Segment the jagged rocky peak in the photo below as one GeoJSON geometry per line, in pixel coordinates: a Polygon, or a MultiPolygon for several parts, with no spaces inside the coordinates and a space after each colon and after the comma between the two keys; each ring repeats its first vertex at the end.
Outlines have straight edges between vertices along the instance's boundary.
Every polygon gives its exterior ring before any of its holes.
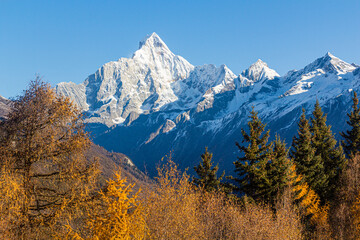
{"type": "Polygon", "coordinates": [[[185,79],[183,83],[187,85],[191,89],[197,89],[201,94],[205,94],[205,92],[212,88],[217,93],[221,92],[230,88],[234,88],[234,80],[237,76],[225,65],[221,65],[219,68],[212,64],[206,64],[201,66],[196,66],[192,72],[191,71],[189,79],[185,79]]]}
{"type": "Polygon", "coordinates": [[[134,59],[138,59],[138,60],[144,57],[148,57],[149,54],[150,56],[159,55],[161,56],[168,55],[172,57],[176,56],[174,55],[168,47],[162,39],[161,39],[155,32],[150,35],[147,35],[144,39],[139,42],[139,49],[134,53],[132,58],[134,59]]]}
{"type": "Polygon", "coordinates": [[[232,79],[236,78],[236,75],[224,64],[220,66],[220,67],[225,75],[232,79]]]}
{"type": "Polygon", "coordinates": [[[263,68],[264,67],[268,67],[267,63],[266,63],[260,59],[258,59],[258,60],[250,66],[254,67],[258,67],[263,68]]]}
{"type": "Polygon", "coordinates": [[[224,64],[220,66],[221,71],[219,79],[221,79],[222,80],[218,82],[214,89],[216,93],[222,92],[234,89],[235,85],[234,80],[236,77],[236,75],[224,64]]]}
{"type": "Polygon", "coordinates": [[[333,73],[345,73],[350,72],[356,69],[356,67],[351,64],[347,63],[344,61],[336,57],[329,52],[328,52],[322,57],[317,59],[313,62],[305,67],[304,69],[304,73],[315,71],[319,69],[320,69],[326,72],[333,73]]]}
{"type": "Polygon", "coordinates": [[[144,39],[139,42],[139,49],[146,48],[154,48],[161,49],[166,51],[170,51],[168,47],[167,46],[158,35],[154,32],[150,35],[147,35],[144,39]]]}
{"type": "Polygon", "coordinates": [[[149,67],[151,71],[162,69],[169,70],[174,80],[182,79],[188,77],[189,72],[195,67],[182,57],[174,54],[171,51],[160,37],[155,33],[151,33],[153,34],[149,35],[139,43],[139,48],[133,55],[132,59],[138,63],[144,64],[149,67]]]}
{"type": "Polygon", "coordinates": [[[260,59],[259,59],[247,69],[243,71],[241,75],[254,82],[257,82],[266,79],[271,80],[275,78],[275,77],[279,77],[279,74],[274,70],[268,67],[268,65],[260,59]]]}
{"type": "Polygon", "coordinates": [[[153,34],[149,35],[145,38],[139,42],[139,49],[134,53],[132,58],[143,62],[148,62],[152,60],[154,60],[159,57],[173,58],[175,55],[170,50],[167,46],[162,40],[156,33],[151,33],[153,34]]]}

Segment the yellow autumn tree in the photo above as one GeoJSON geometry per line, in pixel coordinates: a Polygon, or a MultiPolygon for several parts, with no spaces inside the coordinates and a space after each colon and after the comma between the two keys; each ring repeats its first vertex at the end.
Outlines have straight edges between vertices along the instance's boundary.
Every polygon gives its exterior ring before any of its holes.
{"type": "Polygon", "coordinates": [[[311,222],[315,224],[325,224],[327,220],[327,212],[329,208],[328,205],[322,206],[320,204],[320,199],[318,195],[311,189],[309,187],[307,183],[306,182],[302,184],[295,188],[295,191],[299,191],[299,193],[296,198],[296,200],[301,200],[299,204],[304,211],[306,216],[309,216],[311,222]]]}
{"type": "Polygon", "coordinates": [[[21,204],[25,196],[22,193],[21,187],[21,183],[18,178],[8,170],[2,170],[0,174],[0,235],[2,239],[16,239],[17,235],[17,227],[25,221],[21,217],[21,204]]]}
{"type": "Polygon", "coordinates": [[[338,190],[335,196],[335,200],[331,208],[330,217],[333,234],[335,239],[360,239],[360,156],[356,154],[353,158],[348,159],[347,164],[343,170],[340,178],[338,190]]]}
{"type": "Polygon", "coordinates": [[[199,214],[199,206],[200,200],[199,196],[201,192],[196,192],[193,185],[190,182],[189,175],[180,171],[177,166],[172,160],[170,155],[165,164],[158,168],[157,184],[152,189],[148,189],[143,199],[147,213],[146,221],[149,228],[150,236],[153,239],[205,239],[201,225],[202,225],[199,214]]]}
{"type": "MultiPolygon", "coordinates": [[[[80,110],[67,98],[56,95],[50,85],[44,82],[39,78],[30,82],[29,88],[12,102],[12,111],[8,114],[7,118],[0,123],[0,147],[2,190],[6,192],[8,187],[14,187],[16,196],[13,204],[17,209],[16,213],[13,208],[6,208],[0,214],[7,216],[8,222],[3,233],[11,231],[15,239],[30,239],[61,238],[66,230],[64,223],[76,221],[77,226],[81,225],[77,216],[81,216],[81,207],[91,196],[94,191],[97,172],[96,167],[85,160],[84,153],[89,145],[90,141],[84,130],[84,126],[80,110]]],[[[0,195],[0,206],[6,206],[12,195],[0,195]]]]}
{"type": "Polygon", "coordinates": [[[329,206],[327,205],[322,206],[321,204],[320,197],[310,188],[308,184],[304,181],[302,176],[296,174],[295,165],[292,165],[291,172],[292,178],[294,182],[292,185],[292,189],[294,196],[294,201],[297,202],[301,212],[304,217],[307,230],[312,229],[310,233],[314,238],[315,234],[317,238],[326,239],[331,236],[330,235],[328,219],[329,206]]]}
{"type": "Polygon", "coordinates": [[[257,205],[254,203],[247,203],[242,206],[233,198],[229,198],[225,193],[214,191],[208,192],[195,186],[189,181],[189,177],[186,173],[179,170],[176,164],[172,161],[171,156],[165,164],[158,168],[157,184],[148,190],[143,197],[144,206],[147,212],[146,219],[148,226],[150,235],[150,239],[191,239],[195,240],[210,239],[272,239],[276,240],[293,239],[301,239],[302,233],[301,223],[296,211],[292,206],[292,201],[286,202],[284,201],[276,208],[276,215],[269,206],[257,205]]]}
{"type": "MultiPolygon", "coordinates": [[[[125,178],[122,180],[120,170],[115,175],[114,179],[107,182],[107,186],[105,190],[100,192],[100,197],[93,207],[94,207],[94,212],[90,212],[89,220],[87,222],[88,228],[90,231],[90,235],[89,239],[125,239],[123,240],[132,239],[144,239],[147,235],[147,229],[145,219],[144,209],[138,198],[139,192],[133,193],[134,184],[127,184],[125,178]]],[[[82,239],[78,234],[73,238],[82,239]]]]}
{"type": "Polygon", "coordinates": [[[356,201],[352,207],[351,210],[352,216],[352,220],[353,220],[351,224],[351,225],[353,225],[348,227],[353,227],[352,232],[353,239],[360,239],[360,192],[356,200],[356,201]]]}

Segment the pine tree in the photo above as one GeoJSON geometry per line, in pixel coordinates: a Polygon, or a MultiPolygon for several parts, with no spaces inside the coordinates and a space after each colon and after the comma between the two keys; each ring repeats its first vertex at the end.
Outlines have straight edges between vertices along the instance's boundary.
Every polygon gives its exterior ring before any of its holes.
{"type": "Polygon", "coordinates": [[[336,147],[337,143],[331,131],[331,127],[326,125],[326,115],[323,114],[322,110],[318,101],[315,103],[315,108],[312,114],[311,123],[312,140],[312,144],[315,149],[315,153],[314,158],[320,158],[323,165],[323,172],[320,172],[326,180],[326,181],[321,184],[315,185],[313,189],[317,192],[321,199],[323,203],[326,201],[332,201],[333,199],[334,192],[337,186],[339,175],[343,166],[345,162],[345,157],[341,146],[336,147]]]}
{"type": "Polygon", "coordinates": [[[213,154],[208,152],[208,148],[206,147],[204,152],[201,156],[201,161],[198,166],[194,167],[194,169],[196,172],[198,176],[198,178],[194,178],[194,183],[198,186],[209,192],[212,191],[219,190],[221,185],[221,181],[225,173],[224,171],[218,179],[217,175],[218,169],[219,169],[217,164],[215,167],[211,167],[213,166],[212,159],[213,154]]]}
{"type": "Polygon", "coordinates": [[[352,129],[340,133],[343,138],[346,140],[342,142],[342,144],[347,155],[351,158],[355,156],[356,154],[360,152],[360,110],[358,106],[359,101],[357,97],[357,94],[354,90],[354,94],[352,100],[353,100],[352,111],[350,114],[348,112],[349,121],[348,119],[347,123],[351,128],[352,129]]]}
{"type": "Polygon", "coordinates": [[[238,183],[237,187],[239,191],[256,200],[263,200],[265,191],[269,188],[270,184],[266,171],[266,167],[271,155],[272,143],[268,144],[269,132],[270,131],[264,132],[266,125],[262,123],[260,118],[258,116],[253,107],[250,116],[250,120],[248,124],[250,132],[249,134],[244,130],[242,128],[243,142],[248,143],[248,146],[243,146],[236,142],[236,145],[244,155],[243,157],[238,157],[238,160],[234,162],[236,172],[238,176],[237,178],[231,178],[238,183]]]}
{"type": "Polygon", "coordinates": [[[315,156],[316,149],[312,142],[312,135],[309,122],[306,118],[305,113],[305,109],[301,109],[303,111],[298,124],[298,136],[294,136],[292,144],[291,156],[293,160],[296,165],[296,172],[301,175],[305,178],[303,180],[307,182],[312,189],[319,189],[322,185],[326,184],[327,179],[324,173],[324,166],[322,160],[319,156],[315,156]]]}
{"type": "Polygon", "coordinates": [[[274,147],[272,151],[271,159],[272,160],[268,162],[267,173],[271,185],[267,191],[267,198],[271,204],[274,204],[278,197],[281,196],[286,188],[290,188],[295,182],[294,175],[293,177],[291,169],[293,162],[288,158],[288,154],[289,150],[286,146],[286,143],[280,139],[280,138],[277,134],[274,143],[274,147]]]}

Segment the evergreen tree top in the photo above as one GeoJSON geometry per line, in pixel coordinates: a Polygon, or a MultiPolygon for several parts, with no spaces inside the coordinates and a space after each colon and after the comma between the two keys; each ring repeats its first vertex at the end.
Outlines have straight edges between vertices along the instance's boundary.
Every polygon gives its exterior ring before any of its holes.
{"type": "Polygon", "coordinates": [[[243,137],[242,143],[247,142],[250,144],[245,147],[236,142],[236,146],[238,147],[241,152],[244,152],[244,157],[239,157],[238,160],[241,161],[248,161],[251,163],[255,163],[260,161],[267,157],[268,153],[272,146],[272,143],[268,144],[267,145],[270,133],[270,130],[264,132],[266,125],[262,123],[261,119],[258,117],[258,113],[254,110],[253,106],[249,116],[250,120],[248,123],[249,130],[249,134],[243,129],[241,130],[243,137]]]}
{"type": "Polygon", "coordinates": [[[357,94],[354,90],[354,94],[352,98],[353,104],[351,113],[348,113],[349,121],[348,119],[347,124],[351,127],[350,130],[344,131],[346,132],[341,132],[340,134],[344,139],[345,141],[341,142],[344,148],[346,153],[349,157],[353,157],[358,153],[360,152],[360,110],[358,106],[359,101],[357,97],[357,94]]]}
{"type": "Polygon", "coordinates": [[[331,130],[331,126],[326,124],[326,116],[323,112],[317,99],[310,121],[310,128],[305,116],[304,110],[299,123],[298,137],[294,137],[292,147],[293,145],[292,156],[296,164],[298,173],[304,176],[306,181],[309,185],[320,197],[323,204],[331,199],[336,188],[336,182],[345,160],[343,154],[343,150],[341,146],[337,146],[337,142],[331,130]]]}
{"type": "Polygon", "coordinates": [[[225,173],[225,171],[218,179],[217,174],[219,168],[217,164],[214,168],[213,165],[212,158],[213,154],[209,152],[207,146],[204,153],[201,156],[201,161],[198,166],[195,166],[194,169],[198,176],[198,178],[194,178],[194,183],[200,187],[204,188],[207,191],[211,191],[218,190],[220,189],[221,181],[225,173]]]}
{"type": "Polygon", "coordinates": [[[271,158],[272,143],[268,144],[269,135],[269,131],[264,132],[266,125],[262,123],[253,107],[249,117],[250,119],[248,123],[249,129],[249,133],[242,129],[243,138],[242,143],[247,142],[248,146],[240,145],[237,141],[235,145],[239,148],[240,152],[244,154],[243,157],[238,157],[238,160],[234,162],[236,172],[238,176],[237,178],[232,178],[239,184],[237,189],[250,197],[256,199],[262,196],[270,184],[266,171],[267,164],[271,158]]]}
{"type": "Polygon", "coordinates": [[[313,129],[320,128],[326,128],[331,129],[329,128],[331,127],[326,125],[327,115],[323,113],[323,112],[318,100],[316,100],[315,108],[313,112],[312,113],[311,121],[312,127],[313,129]]]}

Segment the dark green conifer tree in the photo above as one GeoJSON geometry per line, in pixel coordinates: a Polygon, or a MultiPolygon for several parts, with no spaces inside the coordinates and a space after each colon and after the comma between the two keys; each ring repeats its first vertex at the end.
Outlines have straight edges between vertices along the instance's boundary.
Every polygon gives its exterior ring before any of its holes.
{"type": "Polygon", "coordinates": [[[208,148],[206,147],[204,152],[201,156],[201,161],[198,166],[194,167],[194,169],[196,172],[198,176],[198,178],[194,178],[194,182],[197,186],[201,187],[208,192],[218,190],[221,188],[221,181],[224,176],[225,172],[224,171],[218,179],[217,175],[218,169],[219,169],[217,164],[214,168],[213,166],[212,159],[212,153],[208,153],[208,148]]]}
{"type": "Polygon", "coordinates": [[[295,177],[297,176],[292,176],[291,168],[293,163],[288,157],[289,150],[286,146],[285,140],[283,142],[277,134],[274,143],[273,141],[274,146],[271,157],[271,161],[268,162],[267,172],[270,182],[270,186],[267,192],[266,198],[273,206],[278,197],[282,195],[284,191],[287,187],[290,187],[295,184],[295,177]]]}
{"type": "Polygon", "coordinates": [[[302,175],[304,180],[308,183],[311,189],[319,189],[322,185],[326,184],[327,178],[324,174],[324,167],[323,162],[320,156],[315,156],[316,149],[312,142],[313,138],[311,131],[309,122],[306,118],[305,113],[305,109],[301,109],[303,111],[298,124],[298,136],[294,136],[292,144],[292,149],[290,155],[296,165],[296,172],[302,175]]]}
{"type": "Polygon", "coordinates": [[[315,153],[314,158],[320,158],[323,165],[323,173],[318,174],[323,174],[326,181],[322,184],[318,184],[314,189],[320,197],[323,203],[326,201],[333,201],[334,192],[337,187],[339,175],[343,166],[345,162],[345,157],[341,145],[336,147],[337,143],[331,130],[331,126],[326,126],[326,115],[324,115],[318,101],[315,103],[315,108],[312,114],[311,123],[312,140],[312,144],[315,149],[315,153]]]}
{"type": "Polygon", "coordinates": [[[238,183],[237,190],[256,200],[267,200],[263,198],[270,185],[266,170],[267,164],[270,159],[271,154],[272,144],[268,144],[269,132],[270,131],[264,132],[266,125],[262,123],[257,113],[253,108],[250,114],[250,120],[248,124],[250,132],[249,133],[242,129],[243,140],[242,143],[247,142],[248,146],[243,146],[236,142],[236,145],[244,156],[237,159],[234,163],[236,172],[238,176],[237,178],[231,178],[238,183]]]}
{"type": "Polygon", "coordinates": [[[346,140],[342,142],[343,146],[346,154],[351,158],[353,158],[356,154],[360,152],[360,110],[358,106],[359,101],[357,97],[357,94],[354,90],[354,94],[352,100],[353,100],[352,111],[350,114],[348,112],[349,121],[348,119],[347,123],[351,128],[352,129],[340,133],[343,138],[346,140]]]}

